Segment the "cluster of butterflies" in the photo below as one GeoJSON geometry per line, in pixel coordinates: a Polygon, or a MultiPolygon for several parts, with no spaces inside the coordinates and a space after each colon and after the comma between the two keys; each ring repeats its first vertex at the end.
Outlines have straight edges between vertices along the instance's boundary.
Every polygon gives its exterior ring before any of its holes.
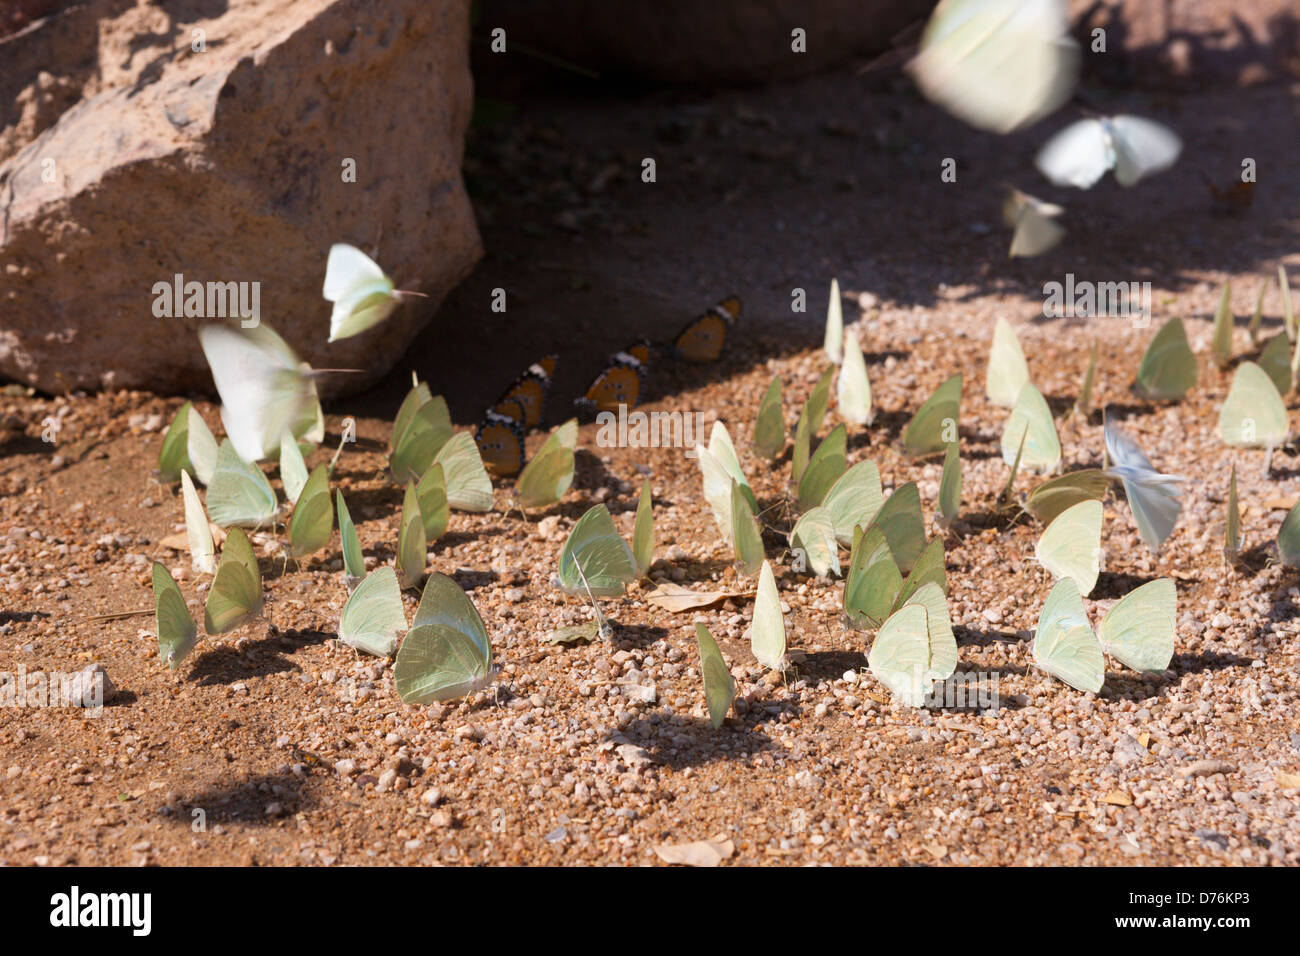
{"type": "MultiPolygon", "coordinates": [[[[942,0],[931,16],[909,70],[925,96],[968,124],[1000,135],[1033,125],[1063,105],[1075,93],[1080,65],[1080,48],[1070,35],[1066,0],[942,0]]],[[[1179,136],[1162,125],[1133,115],[1092,116],[1075,122],[1054,135],[1037,154],[1035,165],[1056,186],[1089,189],[1109,170],[1125,188],[1174,164],[1182,150],[1179,136]]],[[[1065,210],[1011,187],[1003,206],[1003,220],[1013,231],[1010,256],[1035,256],[1050,250],[1063,239],[1066,230],[1056,221],[1065,210]]],[[[1250,185],[1224,193],[1223,204],[1239,206],[1253,195],[1250,185]]],[[[1219,204],[1219,190],[1211,186],[1219,204]]]]}
{"type": "MultiPolygon", "coordinates": [[[[525,433],[542,424],[558,357],[552,353],[528,367],[486,411],[474,435],[488,470],[499,477],[517,474],[525,463],[525,433]]],[[[641,340],[610,356],[605,367],[574,404],[580,415],[589,420],[601,412],[617,413],[620,406],[631,409],[640,402],[654,347],[650,342],[641,340]]],[[[711,363],[720,357],[730,329],[739,317],[741,306],[739,298],[731,295],[690,321],[663,350],[673,358],[695,363],[711,363]]]]}
{"type": "MultiPolygon", "coordinates": [[[[851,627],[877,631],[868,654],[868,668],[902,703],[923,707],[935,684],[954,674],[958,655],[946,601],[948,588],[942,535],[928,540],[920,493],[914,481],[902,484],[886,499],[877,465],[866,460],[849,466],[846,453],[848,427],[870,424],[873,414],[864,357],[853,331],[844,331],[837,283],[833,282],[824,349],[832,362],[813,388],[796,425],[790,478],[799,515],[788,537],[788,547],[819,577],[844,575],[843,620],[851,627]],[[836,363],[838,415],[843,419],[812,451],[810,445],[826,417],[836,363]],[[839,548],[850,549],[845,572],[839,548]]],[[[1134,442],[1107,419],[1105,433],[1110,468],[1081,470],[1044,481],[1018,506],[1012,491],[1020,467],[1048,473],[1059,468],[1061,448],[1049,407],[1032,383],[1014,331],[1004,322],[998,325],[986,383],[991,401],[1012,408],[1000,444],[1011,473],[998,505],[1031,514],[1047,526],[1036,548],[1038,560],[1058,581],[1041,615],[1033,651],[1035,661],[1046,672],[1081,690],[1098,691],[1104,682],[1103,650],[1134,670],[1167,669],[1173,653],[1176,598],[1172,581],[1162,578],[1132,591],[1113,608],[1094,634],[1080,600],[1094,588],[1100,570],[1102,500],[1111,479],[1123,483],[1142,537],[1156,550],[1170,532],[1179,512],[1179,478],[1157,472],[1134,442]]],[[[740,571],[759,577],[751,635],[751,653],[765,666],[782,669],[787,661],[784,624],[759,520],[760,510],[726,426],[718,421],[698,458],[705,498],[740,571]]],[[[936,524],[950,530],[962,509],[958,430],[962,375],[948,378],[914,415],[902,434],[903,449],[913,460],[944,454],[936,524]]],[[[787,445],[780,382],[775,379],[762,400],[753,429],[752,451],[768,461],[777,458],[787,445]]],[[[713,637],[703,625],[696,627],[709,705],[715,726],[722,721],[734,689],[713,637]]],[[[1086,413],[1095,372],[1095,349],[1079,407],[1086,413]]],[[[1160,379],[1149,367],[1144,377],[1160,379]]]]}

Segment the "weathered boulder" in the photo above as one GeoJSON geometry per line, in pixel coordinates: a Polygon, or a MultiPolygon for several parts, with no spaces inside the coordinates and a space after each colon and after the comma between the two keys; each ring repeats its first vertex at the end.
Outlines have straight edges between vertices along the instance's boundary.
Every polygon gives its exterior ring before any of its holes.
{"type": "Polygon", "coordinates": [[[488,35],[496,26],[506,30],[507,56],[511,40],[611,76],[655,83],[709,86],[754,84],[812,74],[858,56],[870,56],[890,49],[892,36],[929,14],[936,0],[711,0],[618,0],[486,0],[475,31],[488,35]],[[792,30],[805,30],[806,52],[792,51],[792,30]]]}
{"type": "Polygon", "coordinates": [[[397,361],[445,294],[481,256],[480,240],[459,169],[472,102],[468,0],[228,0],[136,4],[136,0],[93,0],[59,10],[0,42],[0,374],[51,392],[113,385],[172,391],[212,388],[195,331],[204,318],[155,316],[157,283],[192,282],[259,284],[260,316],[314,366],[366,369],[363,375],[327,377],[322,392],[356,391],[378,379],[397,361]],[[404,303],[387,322],[359,336],[327,345],[330,305],[320,296],[328,248],[340,240],[373,252],[397,284],[431,296],[404,303]]]}
{"type": "Polygon", "coordinates": [[[1070,0],[1069,9],[1076,37],[1089,50],[1094,29],[1105,30],[1106,52],[1084,57],[1084,69],[1101,80],[1118,85],[1137,84],[1148,87],[1194,88],[1229,85],[1248,85],[1300,76],[1300,3],[1295,0],[1170,0],[1158,4],[1147,0],[1070,0]]]}

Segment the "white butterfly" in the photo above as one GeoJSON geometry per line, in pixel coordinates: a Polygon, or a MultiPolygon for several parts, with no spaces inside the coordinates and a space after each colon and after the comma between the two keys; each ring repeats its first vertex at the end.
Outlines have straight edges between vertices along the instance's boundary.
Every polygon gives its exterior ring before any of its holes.
{"type": "Polygon", "coordinates": [[[330,342],[355,335],[380,323],[397,307],[400,293],[394,290],[394,283],[372,259],[351,245],[336,243],[330,249],[322,293],[325,299],[335,304],[331,317],[330,342]]]}
{"type": "Polygon", "coordinates": [[[1176,161],[1182,149],[1181,140],[1173,131],[1158,123],[1128,115],[1090,118],[1072,124],[1052,137],[1037,155],[1035,162],[1042,174],[1055,185],[1089,189],[1107,172],[1113,168],[1116,180],[1121,186],[1131,187],[1144,177],[1164,170],[1176,161]]]}
{"type": "Polygon", "coordinates": [[[296,437],[317,444],[324,438],[324,424],[313,372],[274,331],[264,324],[246,329],[215,323],[199,329],[200,341],[222,401],[221,416],[226,432],[240,457],[251,462],[267,459],[278,451],[282,434],[287,430],[296,437]]]}
{"type": "Polygon", "coordinates": [[[1153,552],[1157,552],[1172,531],[1182,508],[1180,500],[1183,477],[1158,472],[1130,436],[1120,430],[1107,415],[1104,428],[1105,445],[1111,463],[1106,473],[1107,477],[1121,481],[1141,537],[1153,552]]]}
{"type": "Polygon", "coordinates": [[[1003,219],[1005,224],[1014,230],[1009,257],[1032,257],[1047,252],[1062,240],[1066,230],[1054,220],[1064,212],[1063,207],[1045,202],[1029,194],[1011,187],[1003,206],[1003,219]]]}

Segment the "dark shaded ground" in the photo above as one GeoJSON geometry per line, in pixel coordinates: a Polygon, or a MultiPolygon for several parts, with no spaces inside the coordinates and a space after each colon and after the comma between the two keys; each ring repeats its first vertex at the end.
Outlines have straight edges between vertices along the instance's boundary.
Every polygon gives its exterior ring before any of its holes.
{"type": "MultiPolygon", "coordinates": [[[[392,414],[414,366],[448,397],[457,420],[470,421],[527,364],[548,351],[560,352],[554,415],[587,385],[606,354],[641,336],[667,340],[698,311],[732,291],[746,303],[736,337],[788,352],[820,341],[829,277],[837,275],[846,294],[870,293],[883,309],[928,309],[932,319],[961,321],[966,310],[1030,317],[1041,310],[1043,284],[1068,273],[1098,281],[1153,281],[1157,297],[1193,292],[1186,315],[1211,312],[1214,286],[1227,274],[1270,271],[1295,249],[1300,178],[1289,155],[1297,132],[1295,100],[1279,87],[1191,94],[1122,94],[1096,85],[1082,91],[1089,103],[1107,112],[1133,112],[1165,122],[1183,135],[1186,150],[1176,168],[1127,191],[1108,178],[1089,192],[1053,189],[1033,168],[1033,155],[1050,134],[1080,114],[1074,106],[1020,135],[999,137],[968,129],[921,100],[905,77],[847,71],[769,89],[701,93],[677,91],[618,98],[598,84],[564,76],[557,93],[487,81],[465,163],[488,255],[449,299],[387,383],[359,400],[361,413],[392,414]],[[998,219],[1004,181],[1067,206],[1068,239],[1048,255],[1032,260],[1008,261],[1009,234],[998,219]],[[1203,176],[1229,185],[1247,155],[1259,164],[1257,200],[1244,216],[1215,216],[1203,176]],[[505,288],[509,310],[502,316],[489,310],[493,288],[505,288]],[[957,159],[957,183],[942,183],[939,168],[946,157],[957,159]],[[808,312],[791,312],[792,289],[807,289],[808,312]],[[657,182],[641,182],[641,162],[655,159],[657,182]]],[[[669,393],[684,384],[672,373],[651,382],[651,394],[669,393]]],[[[845,321],[858,317],[850,301],[845,321]]]]}

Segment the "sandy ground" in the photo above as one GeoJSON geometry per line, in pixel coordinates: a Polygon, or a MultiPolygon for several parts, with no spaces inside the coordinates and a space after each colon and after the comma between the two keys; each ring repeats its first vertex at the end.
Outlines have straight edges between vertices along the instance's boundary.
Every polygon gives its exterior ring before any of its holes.
{"type": "MultiPolygon", "coordinates": [[[[647,383],[652,409],[701,412],[745,445],[763,389],[780,375],[790,424],[825,362],[818,349],[830,275],[844,287],[846,321],[859,321],[879,413],[873,426],[853,432],[850,460],[875,460],[888,489],[915,479],[932,514],[940,467],[902,458],[897,436],[913,410],[953,370],[963,371],[964,517],[948,539],[949,604],[965,672],[997,673],[1002,706],[995,712],[906,710],[864,671],[868,636],[839,625],[840,585],[778,569],[791,643],[807,655],[785,682],[767,680],[748,651],[749,601],[674,617],[647,604],[641,588],[605,606],[617,625],[612,643],[553,647],[546,633],[591,613],[548,583],[566,530],[594,501],[605,501],[629,535],[641,476],[650,475],[656,503],[656,577],[700,587],[736,583],[691,462],[677,449],[605,449],[583,428],[576,484],[562,503],[527,520],[508,512],[509,482],[499,483],[495,513],[454,516],[429,565],[454,575],[480,608],[504,667],[497,690],[440,708],[402,706],[389,667],[335,641],[343,600],[336,545],[282,574],[276,541],[262,539],[271,620],[203,643],[177,673],[159,666],[151,616],[92,622],[91,616],[151,608],[148,563],[189,564],[159,541],[183,527],[180,497],[151,480],[162,429],[181,400],[133,393],[51,399],[17,393],[0,399],[0,671],[68,671],[102,661],[121,692],[96,720],[67,709],[0,710],[0,861],[11,863],[653,863],[655,845],[726,835],[738,863],[1263,864],[1300,862],[1300,791],[1281,787],[1277,775],[1300,772],[1294,572],[1269,564],[1268,548],[1300,485],[1293,448],[1275,454],[1267,476],[1259,453],[1233,452],[1217,438],[1217,412],[1230,380],[1203,359],[1220,282],[1233,279],[1239,356],[1260,280],[1296,248],[1295,99],[1280,88],[1157,100],[1092,93],[1103,108],[1148,114],[1178,128],[1187,148],[1177,168],[1126,193],[1108,181],[1085,195],[1045,187],[1029,163],[1051,125],[1004,140],[969,132],[902,90],[882,92],[850,72],[764,91],[660,95],[629,104],[542,98],[511,103],[513,119],[478,131],[467,162],[489,253],[409,355],[466,427],[517,371],[548,350],[562,353],[550,418],[556,424],[607,353],[642,335],[666,339],[699,308],[734,291],[746,308],[724,360],[709,368],[655,367],[647,383]],[[1089,603],[1096,621],[1113,600],[1158,575],[1178,584],[1178,651],[1164,676],[1110,670],[1101,695],[1080,694],[1032,669],[1027,640],[1052,582],[1032,558],[1039,527],[996,517],[991,504],[1007,473],[997,451],[1005,413],[983,399],[983,372],[993,321],[1000,315],[1017,326],[1034,378],[1057,412],[1067,469],[1101,463],[1101,417],[1068,417],[1094,338],[1102,351],[1096,402],[1110,404],[1160,468],[1191,478],[1180,525],[1157,559],[1139,543],[1126,502],[1106,500],[1106,568],[1089,603]],[[1201,384],[1184,403],[1155,406],[1127,391],[1151,330],[1118,320],[1044,321],[1041,285],[1069,274],[1100,281],[1152,281],[1155,322],[1180,314],[1202,356],[1201,384]],[[1003,180],[1068,204],[1066,243],[1040,260],[1009,262],[998,215],[1003,180]],[[693,635],[695,618],[708,622],[737,678],[742,702],[719,732],[708,727],[693,635]],[[1226,183],[1249,155],[1261,169],[1256,206],[1242,216],[1213,216],[1202,172],[1226,183]],[[1219,554],[1228,469],[1237,461],[1249,550],[1244,570],[1224,569],[1219,554]],[[495,287],[508,289],[506,317],[488,310],[495,287]],[[958,183],[939,182],[941,160],[958,159],[958,183]],[[60,418],[58,442],[41,442],[41,421],[60,418]],[[808,313],[791,313],[793,288],[808,290],[808,313]],[[657,183],[640,182],[642,158],[656,158],[657,183]]],[[[384,446],[410,371],[401,368],[376,392],[326,409],[332,447],[344,416],[357,417],[359,440],[337,472],[369,555],[391,562],[401,492],[383,480],[384,446]]],[[[742,462],[767,513],[769,557],[779,558],[791,520],[788,453],[771,465],[742,450],[742,462]]],[[[204,596],[188,573],[181,584],[198,618],[204,596]]],[[[1280,326],[1273,293],[1264,308],[1269,334],[1280,326]]]]}

